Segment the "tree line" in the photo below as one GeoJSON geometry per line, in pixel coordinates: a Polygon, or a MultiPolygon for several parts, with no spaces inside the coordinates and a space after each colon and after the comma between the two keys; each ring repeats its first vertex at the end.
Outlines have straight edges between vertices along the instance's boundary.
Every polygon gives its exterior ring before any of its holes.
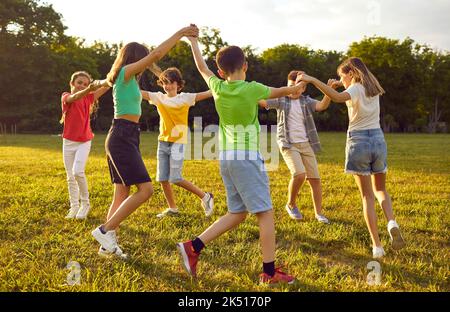
{"type": "MultiPolygon", "coordinates": [[[[66,28],[62,21],[62,15],[55,11],[52,6],[36,0],[2,0],[0,4],[0,124],[7,130],[13,128],[22,133],[31,132],[55,133],[63,129],[58,122],[61,114],[60,99],[62,92],[69,91],[69,78],[72,73],[79,70],[88,71],[96,79],[105,78],[122,43],[95,42],[89,45],[82,39],[65,34],[66,28]]],[[[346,52],[317,50],[298,44],[284,44],[256,53],[256,49],[251,46],[244,47],[249,65],[247,80],[255,80],[270,86],[278,87],[286,84],[286,77],[290,70],[296,69],[303,70],[323,81],[337,77],[336,68],[348,56],[358,56],[364,61],[379,80],[386,92],[381,98],[381,124],[385,132],[446,132],[450,116],[450,54],[446,51],[436,51],[409,38],[402,40],[373,36],[351,43],[346,52]]],[[[163,69],[174,65],[181,70],[186,81],[185,92],[198,92],[208,89],[196,69],[189,46],[186,42],[181,41],[157,64],[163,69]]],[[[341,131],[347,128],[348,119],[345,105],[331,105],[329,109],[315,116],[319,131],[341,131]]],[[[223,40],[218,29],[203,28],[201,34],[204,56],[211,69],[217,70],[214,60],[216,52],[228,43],[223,40]]],[[[99,109],[92,118],[93,131],[104,131],[109,128],[113,115],[113,105],[111,91],[100,99],[99,109]]],[[[203,117],[203,126],[219,123],[212,99],[201,102],[191,109],[189,115],[190,125],[195,115],[203,117]]],[[[143,130],[157,130],[160,121],[155,108],[144,104],[141,120],[143,130]]],[[[160,90],[152,73],[144,72],[140,82],[142,89],[155,91],[160,90]]],[[[261,124],[276,124],[276,112],[260,110],[259,117],[261,124]]],[[[322,94],[309,85],[305,93],[320,100],[322,94]]]]}

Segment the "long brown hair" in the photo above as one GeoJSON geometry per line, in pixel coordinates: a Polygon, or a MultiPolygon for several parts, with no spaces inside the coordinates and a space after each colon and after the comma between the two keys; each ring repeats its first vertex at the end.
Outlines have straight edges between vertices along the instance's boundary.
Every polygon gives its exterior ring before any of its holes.
{"type": "Polygon", "coordinates": [[[140,60],[149,54],[148,48],[143,45],[136,42],[131,42],[122,47],[119,52],[112,66],[110,71],[107,75],[107,80],[109,85],[111,86],[114,84],[117,77],[122,67],[126,65],[134,63],[140,60]]]}
{"type": "Polygon", "coordinates": [[[360,58],[354,57],[349,58],[339,65],[337,70],[338,74],[341,72],[346,74],[352,71],[354,80],[360,83],[364,86],[365,90],[366,96],[371,97],[384,94],[385,92],[377,79],[370,71],[360,58]]]}

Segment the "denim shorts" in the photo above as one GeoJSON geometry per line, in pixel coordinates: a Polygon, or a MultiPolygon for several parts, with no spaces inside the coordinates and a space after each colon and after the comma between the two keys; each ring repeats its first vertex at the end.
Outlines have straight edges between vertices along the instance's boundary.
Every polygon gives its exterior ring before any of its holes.
{"type": "Polygon", "coordinates": [[[139,149],[140,139],[140,131],[139,124],[123,119],[114,119],[105,142],[105,147],[112,184],[122,184],[128,186],[142,183],[151,182],[139,149]]]}
{"type": "Polygon", "coordinates": [[[386,144],[382,130],[379,127],[378,129],[358,130],[348,132],[347,136],[346,149],[345,172],[351,174],[364,175],[368,175],[382,173],[387,173],[387,149],[386,144]]]}
{"type": "Polygon", "coordinates": [[[160,182],[167,181],[171,183],[175,183],[179,182],[183,180],[182,175],[182,169],[183,165],[184,157],[185,144],[159,141],[158,145],[157,156],[157,175],[156,180],[160,182]]]}
{"type": "Polygon", "coordinates": [[[222,151],[220,154],[220,171],[226,190],[228,212],[235,213],[249,212],[254,214],[272,210],[272,204],[270,194],[269,180],[265,169],[264,162],[261,156],[258,152],[238,151],[222,151]]]}

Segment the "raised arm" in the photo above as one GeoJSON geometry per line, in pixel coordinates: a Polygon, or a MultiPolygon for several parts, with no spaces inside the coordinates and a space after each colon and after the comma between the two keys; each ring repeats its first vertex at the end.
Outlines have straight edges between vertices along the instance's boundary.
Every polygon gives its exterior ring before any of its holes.
{"type": "Polygon", "coordinates": [[[198,38],[194,37],[188,37],[189,40],[191,44],[191,48],[197,68],[200,73],[205,81],[208,82],[210,77],[215,75],[214,74],[208,67],[201,53],[198,43],[198,38]]]}
{"type": "Polygon", "coordinates": [[[197,93],[195,98],[195,102],[196,102],[212,97],[212,91],[208,90],[208,91],[197,93]]]}
{"type": "Polygon", "coordinates": [[[317,88],[325,95],[329,97],[333,102],[339,103],[343,103],[351,99],[351,97],[349,93],[345,91],[341,92],[338,92],[331,87],[322,82],[316,78],[311,76],[309,76],[306,74],[301,74],[299,78],[300,80],[311,83],[317,88]]]}
{"type": "Polygon", "coordinates": [[[150,101],[150,100],[149,92],[148,91],[140,90],[142,97],[144,100],[150,101]]]}
{"type": "Polygon", "coordinates": [[[96,80],[91,83],[94,93],[94,101],[98,100],[98,99],[108,91],[110,87],[106,79],[104,80],[96,80]]]}
{"type": "Polygon", "coordinates": [[[125,80],[127,81],[132,77],[142,72],[147,68],[167,54],[174,45],[184,36],[188,36],[197,37],[199,32],[198,28],[194,25],[185,27],[178,31],[152,51],[145,57],[138,61],[129,65],[125,66],[125,80]]]}
{"type": "MultiPolygon", "coordinates": [[[[329,107],[331,100],[330,96],[324,95],[323,99],[316,105],[316,111],[322,111],[326,110],[329,107]]],[[[342,84],[340,81],[333,79],[329,79],[327,83],[327,87],[328,86],[335,90],[335,89],[342,86],[342,84]]]]}
{"type": "Polygon", "coordinates": [[[148,68],[155,76],[159,78],[160,74],[161,76],[162,70],[156,63],[152,63],[148,68]]]}
{"type": "Polygon", "coordinates": [[[65,103],[68,104],[70,104],[82,98],[94,90],[95,90],[99,87],[96,87],[96,85],[92,83],[90,83],[86,88],[77,92],[66,97],[65,103]]]}
{"type": "Polygon", "coordinates": [[[298,83],[292,86],[289,86],[277,88],[269,88],[271,89],[271,93],[270,94],[269,99],[284,97],[297,92],[305,88],[307,83],[301,82],[298,83]]]}

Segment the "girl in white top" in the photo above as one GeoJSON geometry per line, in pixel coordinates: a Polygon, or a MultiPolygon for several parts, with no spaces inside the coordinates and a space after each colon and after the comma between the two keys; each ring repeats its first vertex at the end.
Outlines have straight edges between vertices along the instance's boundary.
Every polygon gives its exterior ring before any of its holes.
{"type": "Polygon", "coordinates": [[[348,109],[349,121],[346,149],[346,173],[353,174],[361,195],[366,223],[370,233],[373,246],[373,258],[382,258],[385,254],[378,234],[377,219],[375,208],[375,197],[380,204],[388,221],[388,231],[390,235],[393,249],[400,249],[406,246],[394,217],[391,200],[385,186],[387,166],[386,162],[387,150],[386,145],[379,121],[379,96],[385,92],[376,78],[359,58],[353,57],[344,61],[337,69],[340,81],[334,80],[331,87],[310,76],[304,74],[299,77],[300,80],[311,83],[336,103],[346,103],[348,109]],[[340,93],[333,89],[343,85],[347,89],[340,93]]]}

